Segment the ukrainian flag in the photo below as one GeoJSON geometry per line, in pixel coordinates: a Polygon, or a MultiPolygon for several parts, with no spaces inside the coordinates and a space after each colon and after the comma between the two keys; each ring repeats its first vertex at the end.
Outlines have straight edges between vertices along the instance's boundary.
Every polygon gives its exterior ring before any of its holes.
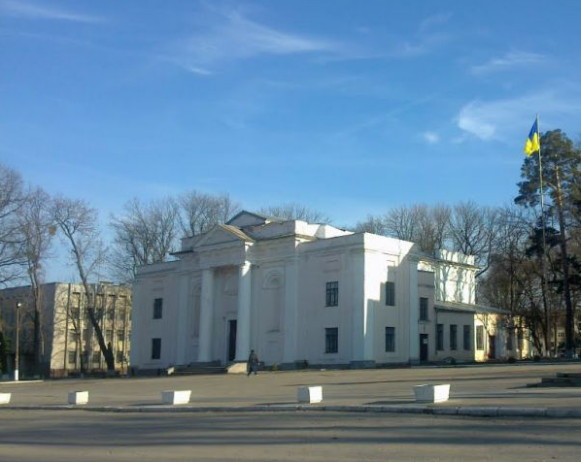
{"type": "Polygon", "coordinates": [[[529,156],[540,150],[540,139],[538,129],[538,119],[536,119],[531,129],[525,144],[524,149],[525,154],[529,156]]]}

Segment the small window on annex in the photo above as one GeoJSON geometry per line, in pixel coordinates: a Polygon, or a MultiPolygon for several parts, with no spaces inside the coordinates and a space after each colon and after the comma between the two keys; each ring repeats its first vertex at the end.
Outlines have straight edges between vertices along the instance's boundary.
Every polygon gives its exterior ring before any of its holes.
{"type": "Polygon", "coordinates": [[[386,282],[385,285],[385,305],[388,306],[395,306],[395,283],[393,282],[386,282]]]}
{"type": "Polygon", "coordinates": [[[471,326],[469,325],[464,325],[463,328],[463,344],[464,350],[469,351],[470,351],[472,347],[471,336],[471,326]]]}
{"type": "Polygon", "coordinates": [[[479,350],[483,350],[484,348],[484,327],[480,325],[476,327],[476,349],[479,350]]]}
{"type": "Polygon", "coordinates": [[[325,306],[329,307],[334,306],[338,306],[338,281],[326,282],[326,304],[325,306]]]}
{"type": "Polygon", "coordinates": [[[457,350],[457,325],[453,324],[450,325],[450,330],[449,334],[450,338],[449,337],[450,343],[450,350],[457,350]]]}
{"type": "Polygon", "coordinates": [[[332,328],[325,328],[325,353],[338,353],[338,330],[337,326],[332,328]]]}
{"type": "Polygon", "coordinates": [[[152,347],[151,352],[151,359],[155,360],[161,358],[161,338],[152,338],[152,344],[151,342],[152,347]]]}
{"type": "Polygon", "coordinates": [[[437,324],[436,329],[436,348],[439,352],[440,351],[444,350],[444,325],[442,324],[437,324]]]}
{"type": "Polygon", "coordinates": [[[395,327],[385,327],[385,351],[388,352],[395,352],[395,327]]]}
{"type": "Polygon", "coordinates": [[[160,319],[162,318],[163,306],[163,299],[161,298],[156,298],[155,300],[154,298],[153,313],[153,319],[160,319]]]}
{"type": "Polygon", "coordinates": [[[428,298],[424,297],[420,297],[419,302],[419,306],[420,310],[419,317],[420,321],[428,321],[428,298]]]}

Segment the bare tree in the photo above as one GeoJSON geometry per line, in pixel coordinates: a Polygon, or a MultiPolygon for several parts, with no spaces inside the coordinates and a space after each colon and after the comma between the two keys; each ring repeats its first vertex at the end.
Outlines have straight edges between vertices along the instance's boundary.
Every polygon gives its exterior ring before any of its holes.
{"type": "Polygon", "coordinates": [[[454,249],[468,255],[473,255],[481,269],[476,276],[477,277],[487,272],[493,240],[497,214],[497,210],[479,206],[473,202],[464,202],[455,206],[452,211],[450,223],[450,230],[451,238],[454,249]]]}
{"type": "Polygon", "coordinates": [[[88,317],[96,336],[101,352],[104,356],[108,371],[113,372],[115,368],[115,360],[111,343],[107,345],[101,328],[99,316],[97,312],[97,301],[98,285],[90,282],[90,277],[98,277],[100,268],[105,261],[106,249],[101,239],[97,224],[98,220],[97,212],[83,201],[63,198],[57,198],[53,201],[52,214],[54,222],[62,234],[64,241],[71,250],[71,260],[77,270],[79,278],[84,289],[88,317]]]}
{"type": "Polygon", "coordinates": [[[441,204],[431,206],[421,205],[404,206],[392,209],[382,216],[368,216],[366,221],[357,223],[356,230],[360,232],[364,231],[410,241],[415,243],[426,253],[433,254],[435,250],[445,247],[449,239],[449,228],[451,211],[449,207],[441,204]]]}
{"type": "Polygon", "coordinates": [[[22,276],[25,260],[22,236],[19,227],[18,213],[23,206],[26,198],[23,189],[23,184],[21,176],[15,171],[0,164],[0,285],[5,285],[22,276]]]}
{"type": "Polygon", "coordinates": [[[357,232],[363,232],[380,235],[387,235],[387,229],[386,229],[384,217],[378,216],[368,215],[365,221],[356,223],[354,230],[357,232]]]}
{"type": "Polygon", "coordinates": [[[419,229],[419,206],[415,206],[409,207],[404,206],[392,209],[387,212],[384,219],[387,232],[387,235],[399,239],[413,242],[417,238],[419,229]]]}
{"type": "Polygon", "coordinates": [[[175,248],[178,235],[179,208],[177,202],[171,198],[167,198],[144,204],[137,199],[130,200],[124,207],[124,215],[120,217],[113,216],[110,225],[114,232],[114,248],[112,254],[112,264],[114,272],[123,281],[129,281],[134,279],[136,270],[139,266],[167,261],[171,250],[175,248]]]}
{"type": "Polygon", "coordinates": [[[34,360],[37,373],[41,373],[41,363],[44,356],[41,325],[42,289],[44,275],[43,264],[48,257],[52,239],[56,230],[53,224],[49,208],[50,198],[46,192],[38,188],[29,192],[26,202],[19,212],[19,230],[23,238],[24,251],[27,274],[30,284],[34,327],[33,342],[34,360]]]}
{"type": "Polygon", "coordinates": [[[185,193],[178,198],[178,202],[181,207],[180,223],[184,236],[193,236],[207,232],[214,225],[220,223],[224,223],[235,214],[240,211],[239,205],[230,199],[229,195],[226,194],[218,196],[197,192],[196,190],[185,193]]]}
{"type": "Polygon", "coordinates": [[[286,203],[286,204],[264,207],[260,209],[260,213],[277,218],[287,220],[302,220],[311,223],[331,223],[332,221],[329,216],[319,211],[311,209],[303,205],[296,203],[286,203]]]}

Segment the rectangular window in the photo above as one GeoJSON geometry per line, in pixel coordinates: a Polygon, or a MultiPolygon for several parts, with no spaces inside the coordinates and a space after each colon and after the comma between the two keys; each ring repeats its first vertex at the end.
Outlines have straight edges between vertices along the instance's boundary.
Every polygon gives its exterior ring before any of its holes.
{"type": "Polygon", "coordinates": [[[395,283],[393,282],[386,282],[385,285],[385,305],[388,306],[395,306],[395,283]]]}
{"type": "Polygon", "coordinates": [[[444,325],[442,324],[437,324],[436,329],[437,327],[436,336],[436,348],[439,352],[440,351],[444,350],[444,325]]]}
{"type": "Polygon", "coordinates": [[[326,282],[326,306],[329,307],[334,306],[338,306],[338,281],[331,282],[326,282]]]}
{"type": "Polygon", "coordinates": [[[156,360],[160,359],[161,357],[161,338],[153,338],[152,341],[151,359],[156,360]]]}
{"type": "Polygon", "coordinates": [[[523,331],[519,329],[517,335],[518,348],[521,352],[523,350],[524,344],[524,335],[523,331]]]}
{"type": "Polygon", "coordinates": [[[162,317],[163,303],[163,299],[161,298],[154,299],[153,315],[153,319],[161,319],[162,317]]]}
{"type": "Polygon", "coordinates": [[[483,350],[484,348],[484,327],[482,326],[477,326],[476,329],[476,349],[479,350],[483,350]]]}
{"type": "Polygon", "coordinates": [[[471,326],[469,325],[464,325],[463,328],[463,344],[464,350],[469,351],[471,350],[471,326]]]}
{"type": "Polygon", "coordinates": [[[116,353],[116,360],[118,363],[122,363],[125,362],[125,358],[123,352],[123,351],[118,350],[116,353]]]}
{"type": "Polygon", "coordinates": [[[325,353],[338,353],[338,327],[332,328],[325,328],[325,353]]]}
{"type": "Polygon", "coordinates": [[[395,352],[395,327],[385,327],[385,351],[388,352],[395,352]]]}
{"type": "Polygon", "coordinates": [[[420,297],[419,301],[420,303],[420,307],[419,305],[420,310],[419,317],[420,321],[428,321],[428,298],[424,297],[420,297]]]}
{"type": "Polygon", "coordinates": [[[449,334],[450,338],[450,350],[457,350],[457,325],[451,324],[450,326],[450,330],[449,334]]]}
{"type": "Polygon", "coordinates": [[[327,282],[325,293],[325,306],[339,306],[339,282],[337,281],[327,282]]]}
{"type": "Polygon", "coordinates": [[[71,364],[76,364],[77,353],[76,350],[74,351],[69,351],[68,354],[68,363],[71,364]]]}
{"type": "Polygon", "coordinates": [[[101,352],[99,351],[94,351],[92,357],[93,364],[94,363],[99,363],[101,358],[101,352]]]}

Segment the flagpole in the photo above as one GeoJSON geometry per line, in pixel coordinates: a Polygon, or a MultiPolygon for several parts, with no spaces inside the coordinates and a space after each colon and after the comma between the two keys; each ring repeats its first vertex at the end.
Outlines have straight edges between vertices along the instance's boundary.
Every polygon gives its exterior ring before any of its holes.
{"type": "MultiPolygon", "coordinates": [[[[543,282],[543,288],[545,305],[547,320],[547,333],[550,336],[550,324],[549,316],[550,312],[550,304],[548,288],[547,273],[546,233],[545,210],[544,198],[543,179],[542,160],[539,123],[539,117],[537,113],[536,117],[536,121],[538,145],[539,180],[540,199],[541,211],[542,241],[542,253],[541,266],[543,282]]],[[[549,351],[549,345],[544,345],[547,352],[549,351]]],[[[550,344],[550,337],[548,337],[547,339],[550,344]]]]}

